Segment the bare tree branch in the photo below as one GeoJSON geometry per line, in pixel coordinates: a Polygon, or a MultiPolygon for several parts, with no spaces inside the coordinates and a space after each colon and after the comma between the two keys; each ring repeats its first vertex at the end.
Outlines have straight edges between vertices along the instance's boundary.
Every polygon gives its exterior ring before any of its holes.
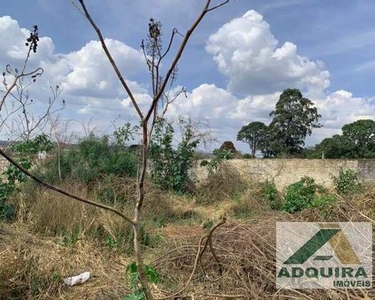
{"type": "Polygon", "coordinates": [[[214,7],[210,8],[211,0],[206,0],[206,3],[202,11],[198,17],[187,32],[183,40],[167,73],[156,95],[154,95],[154,98],[150,108],[146,116],[145,115],[145,120],[148,121],[152,113],[160,98],[161,98],[171,76],[172,76],[173,72],[177,65],[177,64],[181,57],[192,34],[200,23],[206,14],[211,11],[224,5],[231,0],[227,0],[221,4],[214,7]]]}
{"type": "Polygon", "coordinates": [[[212,6],[214,7],[208,9],[207,12],[209,12],[218,8],[225,5],[225,4],[229,3],[230,0],[227,0],[215,6],[212,6]]]}
{"type": "Polygon", "coordinates": [[[143,121],[143,114],[128,85],[123,77],[121,72],[118,67],[109,51],[103,36],[100,29],[99,28],[93,20],[86,7],[84,0],[79,0],[79,1],[81,5],[85,16],[92,26],[96,32],[101,43],[103,49],[119,80],[129,96],[133,105],[139,116],[143,121]]]}
{"type": "MultiPolygon", "coordinates": [[[[44,72],[44,70],[40,67],[33,71],[28,73],[24,73],[25,68],[27,64],[27,61],[25,61],[24,69],[23,70],[19,75],[15,75],[14,81],[12,83],[9,88],[7,88],[4,94],[0,103],[0,112],[2,108],[5,101],[5,100],[11,92],[14,89],[21,78],[29,76],[41,76],[44,72]]],[[[9,66],[8,64],[7,68],[9,66]]]]}
{"type": "MultiPolygon", "coordinates": [[[[194,275],[197,268],[198,264],[208,245],[215,230],[222,225],[226,223],[226,217],[222,217],[219,222],[216,223],[210,230],[207,234],[201,237],[198,243],[198,247],[196,256],[194,262],[193,268],[191,272],[188,280],[180,290],[175,293],[171,295],[159,298],[156,299],[159,300],[166,300],[172,298],[174,298],[183,292],[189,285],[194,275]],[[202,248],[202,244],[204,240],[203,250],[202,248]]],[[[220,265],[220,271],[221,269],[221,265],[217,258],[218,257],[215,257],[215,261],[217,259],[218,264],[220,265]]],[[[216,255],[213,250],[212,254],[216,256],[216,255]]]]}

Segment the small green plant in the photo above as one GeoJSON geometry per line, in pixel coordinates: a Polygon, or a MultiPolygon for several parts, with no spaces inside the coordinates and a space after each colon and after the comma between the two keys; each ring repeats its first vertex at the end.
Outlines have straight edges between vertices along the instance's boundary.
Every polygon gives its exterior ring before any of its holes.
{"type": "Polygon", "coordinates": [[[349,169],[344,171],[340,170],[339,174],[336,178],[334,175],[333,179],[334,185],[337,192],[342,195],[352,195],[361,191],[362,187],[361,183],[359,181],[358,177],[358,173],[353,170],[349,169]]]}
{"type": "Polygon", "coordinates": [[[283,205],[282,209],[290,213],[294,213],[312,207],[313,199],[314,201],[316,190],[317,192],[317,187],[314,182],[314,179],[309,177],[304,177],[299,181],[288,186],[286,190],[285,201],[284,205],[283,205]]]}
{"type": "Polygon", "coordinates": [[[232,152],[228,150],[224,150],[216,149],[213,152],[213,158],[209,160],[205,160],[201,161],[200,165],[204,167],[206,165],[211,173],[217,171],[219,164],[223,161],[233,159],[234,156],[232,152]]]}
{"type": "Polygon", "coordinates": [[[337,200],[335,196],[331,194],[326,194],[315,198],[312,204],[312,207],[315,207],[321,209],[325,209],[331,205],[337,200]]]}
{"type": "Polygon", "coordinates": [[[118,248],[120,247],[119,243],[114,237],[110,236],[108,236],[104,244],[105,244],[105,246],[112,249],[114,248],[118,248]]]}
{"type": "Polygon", "coordinates": [[[166,122],[164,119],[160,119],[157,123],[150,147],[150,157],[152,161],[152,168],[151,175],[154,182],[164,189],[168,189],[177,192],[183,193],[188,191],[190,181],[188,173],[192,166],[193,160],[194,150],[198,147],[200,140],[194,136],[192,122],[181,119],[179,121],[179,125],[183,128],[182,133],[182,141],[178,144],[177,149],[174,149],[172,144],[174,136],[174,129],[171,123],[166,122]]]}
{"type": "MultiPolygon", "coordinates": [[[[124,300],[145,300],[146,298],[143,287],[141,289],[138,271],[138,267],[136,263],[137,262],[133,262],[128,265],[127,269],[127,273],[129,278],[130,284],[130,288],[132,292],[132,293],[126,296],[125,296],[124,300]]],[[[152,267],[148,265],[145,265],[145,273],[147,278],[150,283],[155,284],[159,281],[160,277],[157,271],[152,267]]]]}
{"type": "Polygon", "coordinates": [[[66,247],[74,247],[78,241],[79,239],[80,231],[78,227],[74,227],[71,231],[67,231],[61,236],[61,240],[59,243],[61,246],[66,247]]]}
{"type": "Polygon", "coordinates": [[[212,228],[214,224],[215,223],[211,220],[208,220],[204,222],[202,226],[204,230],[205,229],[208,230],[212,228]]]}
{"type": "Polygon", "coordinates": [[[263,197],[269,202],[271,209],[276,210],[278,210],[282,208],[281,198],[274,183],[269,181],[265,181],[260,184],[260,190],[262,197],[263,197]]]}
{"type": "Polygon", "coordinates": [[[282,210],[292,213],[298,212],[310,208],[316,208],[323,209],[327,207],[327,205],[331,204],[337,200],[333,195],[327,193],[327,191],[322,187],[316,184],[315,183],[313,178],[307,177],[303,177],[301,180],[288,186],[286,190],[285,201],[282,210]]]}

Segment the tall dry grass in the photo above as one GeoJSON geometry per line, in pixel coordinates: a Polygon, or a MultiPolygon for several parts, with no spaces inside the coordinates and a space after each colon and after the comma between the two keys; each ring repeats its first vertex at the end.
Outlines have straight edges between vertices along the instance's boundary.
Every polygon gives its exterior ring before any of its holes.
{"type": "MultiPolygon", "coordinates": [[[[118,217],[109,212],[91,207],[54,192],[41,188],[27,188],[20,192],[13,201],[17,206],[18,214],[16,223],[21,224],[33,232],[43,236],[56,237],[63,244],[71,246],[79,240],[86,239],[98,242],[98,244],[129,251],[131,251],[133,235],[131,226],[118,217]]],[[[149,229],[162,226],[180,219],[184,217],[185,211],[183,206],[177,204],[173,195],[162,191],[148,181],[146,199],[143,212],[144,227],[143,231],[145,235],[144,246],[152,246],[152,234],[149,229]]],[[[104,187],[106,191],[110,190],[110,195],[116,197],[107,201],[131,217],[133,212],[136,195],[135,191],[136,183],[129,179],[116,178],[104,187]]],[[[93,199],[97,201],[104,201],[102,192],[103,182],[97,185],[95,189],[88,190],[84,185],[77,183],[65,183],[63,187],[81,197],[93,199]]]]}

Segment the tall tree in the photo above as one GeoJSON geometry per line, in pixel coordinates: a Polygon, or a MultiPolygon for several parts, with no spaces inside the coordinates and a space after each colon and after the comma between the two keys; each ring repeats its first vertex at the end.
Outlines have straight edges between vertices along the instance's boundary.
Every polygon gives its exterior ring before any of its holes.
{"type": "Polygon", "coordinates": [[[350,158],[354,159],[363,158],[375,158],[375,120],[364,119],[342,126],[342,135],[337,134],[329,138],[323,140],[312,149],[305,151],[305,156],[309,158],[321,158],[323,153],[325,158],[331,159],[350,158]]]}
{"type": "Polygon", "coordinates": [[[357,158],[371,158],[375,157],[375,121],[370,119],[362,119],[349,124],[347,124],[342,127],[343,137],[347,142],[350,146],[350,157],[357,158]]]}
{"type": "Polygon", "coordinates": [[[301,152],[304,141],[307,135],[311,135],[313,128],[320,128],[321,126],[318,121],[321,116],[318,112],[312,101],[302,96],[302,93],[297,89],[285,89],[278,100],[275,110],[270,113],[273,119],[270,125],[271,139],[270,144],[273,152],[277,155],[284,154],[293,155],[301,152]]]}
{"type": "Polygon", "coordinates": [[[339,135],[335,135],[330,138],[325,138],[320,144],[316,146],[316,150],[315,151],[317,154],[316,158],[318,158],[322,157],[335,159],[344,158],[349,158],[350,146],[347,141],[343,136],[339,135]]]}
{"type": "Polygon", "coordinates": [[[263,123],[261,122],[252,122],[247,125],[243,126],[240,130],[237,135],[237,139],[238,141],[242,141],[248,143],[250,147],[252,156],[255,156],[257,150],[261,150],[261,146],[262,144],[265,140],[267,136],[268,127],[263,123]]]}

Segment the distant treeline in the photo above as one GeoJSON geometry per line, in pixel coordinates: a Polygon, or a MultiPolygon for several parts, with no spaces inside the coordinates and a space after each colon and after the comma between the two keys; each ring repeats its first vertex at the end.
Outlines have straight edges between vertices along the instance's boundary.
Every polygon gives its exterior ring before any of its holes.
{"type": "Polygon", "coordinates": [[[297,89],[286,89],[280,96],[275,108],[269,115],[274,118],[268,126],[261,122],[252,122],[242,127],[238,133],[237,140],[245,142],[249,144],[252,156],[255,156],[256,152],[260,151],[264,157],[289,157],[312,158],[330,158],[334,159],[347,158],[375,158],[375,121],[370,119],[359,120],[343,126],[341,135],[334,135],[333,137],[324,139],[321,143],[313,147],[305,147],[305,138],[312,133],[312,129],[323,127],[319,122],[321,116],[318,112],[312,101],[303,97],[301,92],[297,89]]]}

